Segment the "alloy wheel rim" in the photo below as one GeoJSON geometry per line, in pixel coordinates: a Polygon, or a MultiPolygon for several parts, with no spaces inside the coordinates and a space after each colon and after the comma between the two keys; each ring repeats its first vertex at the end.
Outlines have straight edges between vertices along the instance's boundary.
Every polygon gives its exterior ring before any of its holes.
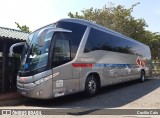
{"type": "Polygon", "coordinates": [[[96,90],[96,83],[93,79],[89,81],[88,87],[91,94],[94,94],[96,90]]]}

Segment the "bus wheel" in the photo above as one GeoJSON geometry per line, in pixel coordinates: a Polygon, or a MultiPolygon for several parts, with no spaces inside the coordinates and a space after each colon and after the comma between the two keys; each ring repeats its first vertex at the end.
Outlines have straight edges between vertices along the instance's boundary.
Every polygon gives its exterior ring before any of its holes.
{"type": "Polygon", "coordinates": [[[98,87],[96,79],[94,75],[89,75],[86,80],[85,89],[85,93],[87,97],[91,97],[95,95],[97,92],[98,87]]]}
{"type": "Polygon", "coordinates": [[[141,72],[141,76],[140,81],[143,82],[145,81],[145,73],[143,69],[141,72]]]}

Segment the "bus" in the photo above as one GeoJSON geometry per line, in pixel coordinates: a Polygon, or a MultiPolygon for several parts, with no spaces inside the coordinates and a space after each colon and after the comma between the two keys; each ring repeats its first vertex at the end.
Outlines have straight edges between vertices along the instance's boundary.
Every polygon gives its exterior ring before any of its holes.
{"type": "Polygon", "coordinates": [[[95,95],[101,87],[116,84],[133,80],[138,79],[141,81],[143,81],[151,75],[151,54],[149,46],[146,45],[128,37],[120,33],[116,32],[92,22],[86,20],[76,19],[66,18],[68,19],[62,19],[56,22],[43,27],[33,32],[29,35],[28,39],[24,45],[21,58],[21,64],[20,69],[17,76],[17,91],[24,96],[32,98],[43,99],[49,99],[53,98],[67,95],[79,92],[84,92],[86,96],[90,97],[95,95]]]}

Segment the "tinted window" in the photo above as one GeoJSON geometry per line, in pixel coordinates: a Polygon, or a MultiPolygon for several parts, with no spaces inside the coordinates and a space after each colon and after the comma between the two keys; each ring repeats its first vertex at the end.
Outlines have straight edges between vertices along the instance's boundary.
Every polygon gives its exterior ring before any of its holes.
{"type": "Polygon", "coordinates": [[[131,54],[140,55],[142,54],[139,54],[137,49],[134,47],[138,47],[138,44],[136,42],[130,41],[124,38],[122,38],[112,34],[106,33],[105,32],[94,29],[91,29],[88,39],[86,43],[85,50],[84,48],[84,52],[88,52],[96,50],[101,50],[112,51],[117,52],[131,54]]]}
{"type": "Polygon", "coordinates": [[[60,21],[59,23],[58,21],[56,27],[58,27],[70,30],[72,31],[69,35],[69,36],[71,39],[70,38],[71,50],[71,58],[73,59],[75,56],[81,40],[86,29],[86,26],[80,24],[68,22],[64,22],[60,21]]]}
{"type": "Polygon", "coordinates": [[[54,37],[55,41],[54,50],[53,56],[54,54],[53,61],[53,66],[55,67],[68,62],[71,60],[70,49],[70,38],[66,35],[69,33],[55,33],[54,37]]]}

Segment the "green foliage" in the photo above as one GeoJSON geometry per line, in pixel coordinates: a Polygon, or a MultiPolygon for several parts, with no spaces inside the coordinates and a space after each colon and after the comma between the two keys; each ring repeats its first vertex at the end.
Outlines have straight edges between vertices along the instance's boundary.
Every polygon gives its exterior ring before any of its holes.
{"type": "Polygon", "coordinates": [[[102,9],[94,9],[92,6],[91,8],[82,10],[81,13],[76,12],[75,14],[74,14],[70,12],[68,14],[69,17],[74,18],[85,19],[91,21],[96,22],[96,23],[113,30],[121,33],[127,36],[137,40],[150,46],[152,54],[152,58],[155,59],[160,59],[160,55],[158,52],[160,48],[160,34],[158,33],[154,33],[150,31],[147,31],[146,28],[148,26],[144,19],[142,18],[137,19],[132,16],[133,9],[138,5],[141,3],[139,2],[140,3],[133,4],[131,8],[128,9],[121,5],[116,6],[112,3],[109,3],[108,7],[106,4],[102,9]]]}
{"type": "Polygon", "coordinates": [[[152,35],[148,35],[148,37],[151,39],[149,45],[151,49],[152,55],[153,60],[155,61],[159,61],[160,63],[160,33],[152,33],[152,35]],[[150,36],[151,37],[149,37],[149,36],[150,36]]]}
{"type": "Polygon", "coordinates": [[[131,14],[133,10],[134,7],[139,4],[139,3],[132,5],[132,7],[128,9],[127,9],[123,6],[120,5],[116,6],[115,7],[113,3],[110,3],[110,7],[107,7],[106,5],[101,9],[93,9],[93,8],[82,10],[82,15],[78,15],[80,14],[76,12],[75,14],[72,14],[70,11],[68,15],[72,18],[76,18],[85,19],[87,20],[96,22],[96,23],[108,28],[114,30],[123,34],[127,36],[131,37],[135,39],[139,39],[140,40],[142,35],[145,31],[145,28],[147,25],[144,20],[145,19],[135,19],[131,14]]]}
{"type": "Polygon", "coordinates": [[[17,28],[18,28],[23,32],[28,33],[32,32],[29,30],[29,27],[25,25],[20,26],[19,23],[15,22],[16,26],[17,24],[17,28]]]}

